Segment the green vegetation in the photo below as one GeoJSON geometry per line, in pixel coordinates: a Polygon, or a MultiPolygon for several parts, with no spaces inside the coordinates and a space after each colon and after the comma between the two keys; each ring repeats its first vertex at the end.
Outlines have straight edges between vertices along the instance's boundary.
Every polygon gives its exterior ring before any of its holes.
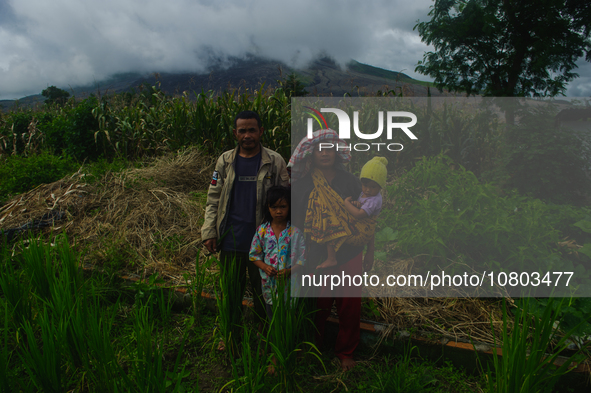
{"type": "Polygon", "coordinates": [[[502,356],[498,356],[495,351],[493,358],[494,373],[492,369],[487,370],[488,391],[501,393],[508,392],[548,392],[552,391],[559,378],[568,372],[570,365],[578,359],[582,359],[582,356],[571,356],[557,368],[554,364],[560,353],[568,347],[568,338],[571,332],[562,337],[558,337],[557,333],[561,326],[559,317],[562,302],[558,302],[554,308],[552,300],[539,318],[532,319],[528,300],[524,299],[516,313],[512,332],[508,331],[509,318],[504,306],[503,323],[501,339],[502,356]],[[531,327],[535,327],[536,338],[530,342],[528,339],[531,327]],[[553,352],[548,355],[548,349],[554,344],[553,352]]]}
{"type": "Polygon", "coordinates": [[[294,71],[284,78],[278,81],[279,87],[282,88],[288,98],[294,97],[305,96],[309,94],[304,85],[301,81],[298,75],[294,71]]]}
{"type": "MultiPolygon", "coordinates": [[[[66,238],[57,239],[55,248],[31,238],[28,248],[11,255],[8,248],[2,247],[0,266],[0,311],[3,317],[0,326],[0,390],[5,391],[84,391],[175,392],[198,391],[292,391],[297,386],[303,390],[329,392],[345,383],[354,391],[364,391],[371,385],[383,392],[389,385],[390,372],[382,367],[393,358],[374,358],[371,363],[361,363],[357,371],[347,374],[328,374],[322,363],[333,373],[329,355],[301,355],[293,350],[298,327],[294,324],[291,332],[284,330],[285,318],[292,314],[288,306],[277,312],[282,338],[271,329],[268,338],[278,361],[277,375],[266,375],[270,362],[265,341],[256,337],[250,324],[246,323],[238,331],[241,336],[240,351],[233,356],[219,353],[216,348],[219,336],[211,336],[215,317],[205,309],[201,311],[201,324],[189,313],[174,311],[170,293],[155,275],[126,288],[96,271],[87,276],[79,269],[79,257],[70,248],[66,238]]],[[[448,391],[454,377],[460,382],[451,391],[468,392],[477,381],[456,370],[451,374],[425,362],[429,368],[431,392],[448,391]]],[[[411,360],[409,352],[400,356],[399,375],[409,381],[423,378],[424,372],[418,360],[411,360]]]]}
{"type": "MultiPolygon", "coordinates": [[[[397,203],[380,218],[385,223],[395,222],[399,251],[409,255],[426,254],[433,258],[461,258],[470,261],[495,261],[497,267],[510,270],[522,270],[530,263],[555,257],[562,258],[558,244],[565,235],[558,228],[563,227],[565,220],[570,221],[570,225],[591,213],[588,208],[570,209],[560,209],[536,199],[525,197],[515,193],[502,193],[493,185],[479,182],[475,175],[461,167],[455,167],[453,161],[443,156],[425,158],[388,189],[389,194],[397,203]]],[[[581,231],[576,231],[580,239],[586,238],[581,231]]]]}
{"type": "Polygon", "coordinates": [[[504,139],[511,142],[501,155],[499,162],[506,163],[502,171],[507,174],[506,187],[517,189],[520,193],[556,203],[582,205],[586,203],[587,196],[591,190],[589,180],[585,170],[588,164],[589,148],[585,141],[586,137],[584,133],[571,130],[565,131],[557,130],[552,113],[542,110],[530,110],[521,114],[519,124],[508,128],[504,139]]]}
{"type": "Polygon", "coordinates": [[[11,156],[0,158],[0,204],[5,201],[11,196],[28,191],[42,184],[56,181],[78,169],[75,161],[67,156],[57,156],[44,151],[40,153],[29,157],[19,156],[11,156]]]}
{"type": "MultiPolygon", "coordinates": [[[[183,274],[192,295],[189,310],[174,309],[161,275],[150,275],[131,287],[122,287],[115,276],[125,269],[144,271],[147,257],[172,263],[189,241],[193,251],[198,240],[188,239],[192,231],[181,234],[162,231],[153,223],[170,219],[164,214],[145,219],[154,208],[135,213],[148,236],[139,231],[125,238],[124,231],[133,232],[133,221],[120,233],[111,221],[98,229],[94,238],[76,240],[75,250],[84,250],[88,259],[105,270],[85,277],[79,271],[80,260],[62,238],[51,247],[29,239],[29,249],[18,243],[3,251],[0,270],[0,389],[22,391],[190,391],[198,389],[216,391],[332,391],[346,387],[350,391],[503,391],[505,385],[522,386],[525,380],[558,376],[551,368],[534,364],[514,373],[526,349],[552,353],[552,346],[565,344],[562,336],[548,335],[547,319],[561,320],[563,329],[582,337],[590,333],[589,301],[573,298],[560,305],[542,298],[506,312],[501,341],[515,357],[496,361],[485,377],[467,377],[462,371],[424,361],[412,347],[396,356],[361,354],[362,362],[350,374],[335,373],[330,351],[320,354],[304,331],[309,315],[298,305],[281,298],[269,330],[258,338],[256,329],[239,315],[229,315],[231,296],[218,296],[218,313],[208,311],[200,294],[204,288],[234,288],[229,277],[211,272],[216,260],[197,257],[196,271],[183,274]],[[220,354],[216,348],[222,337],[230,350],[220,354]],[[266,372],[274,357],[278,373],[273,377],[266,372]],[[154,246],[144,247],[143,239],[153,236],[154,246]],[[93,249],[85,241],[99,245],[93,249]]],[[[416,114],[429,120],[416,125],[420,139],[405,145],[405,153],[390,162],[391,183],[376,240],[376,258],[414,258],[418,263],[427,261],[471,263],[486,260],[498,269],[519,270],[534,262],[545,261],[556,270],[573,270],[579,279],[589,278],[585,266],[591,258],[591,211],[588,207],[589,181],[582,170],[587,152],[575,133],[556,134],[550,125],[553,111],[522,114],[516,128],[505,128],[493,113],[472,113],[451,105],[436,109],[426,108],[416,114]]],[[[197,173],[223,150],[235,147],[232,132],[234,115],[240,110],[253,109],[260,113],[266,129],[262,142],[288,158],[290,151],[290,99],[284,90],[215,94],[211,92],[172,98],[150,85],[137,93],[67,102],[63,105],[11,112],[0,117],[0,202],[45,183],[53,182],[84,168],[84,183],[96,183],[96,190],[117,189],[119,209],[111,215],[123,222],[130,214],[125,196],[142,189],[156,198],[153,202],[181,215],[198,216],[206,197],[206,184],[197,173]],[[195,144],[203,155],[189,187],[187,176],[172,177],[187,161],[179,160],[168,173],[163,167],[99,184],[105,173],[150,164],[153,156],[172,155],[195,144]],[[171,197],[185,194],[194,210],[186,210],[171,197]]],[[[379,318],[382,301],[364,303],[367,314],[379,318]]],[[[87,220],[101,216],[104,206],[97,204],[83,212],[87,220]]],[[[138,205],[146,207],[150,201],[134,194],[138,205]]],[[[363,163],[357,158],[351,165],[353,172],[363,163]]]]}
{"type": "Polygon", "coordinates": [[[587,61],[591,61],[591,10],[583,3],[576,0],[541,0],[534,2],[517,2],[468,0],[436,0],[430,11],[431,21],[417,23],[416,28],[425,44],[434,46],[434,51],[425,53],[423,61],[419,62],[416,71],[435,78],[436,88],[495,97],[554,96],[564,93],[568,83],[578,76],[574,71],[577,67],[576,61],[584,56],[587,61]]]}
{"type": "Polygon", "coordinates": [[[54,86],[50,86],[43,90],[41,94],[46,98],[45,104],[50,105],[55,104],[62,105],[66,102],[70,95],[67,91],[58,88],[54,86]]]}

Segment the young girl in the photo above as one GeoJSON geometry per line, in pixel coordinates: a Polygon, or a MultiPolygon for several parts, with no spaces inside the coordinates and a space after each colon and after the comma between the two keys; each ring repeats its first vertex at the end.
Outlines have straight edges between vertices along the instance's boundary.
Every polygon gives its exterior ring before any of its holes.
{"type": "MultiPolygon", "coordinates": [[[[291,214],[291,193],[289,188],[277,186],[269,189],[266,201],[264,223],[258,227],[252,242],[249,256],[251,261],[261,270],[261,280],[262,292],[266,305],[267,316],[270,322],[272,318],[272,304],[273,294],[277,295],[277,279],[288,279],[299,266],[304,264],[304,236],[298,229],[290,224],[291,214]]],[[[292,290],[292,297],[297,296],[292,290]]],[[[286,285],[290,284],[286,280],[286,285]]]]}

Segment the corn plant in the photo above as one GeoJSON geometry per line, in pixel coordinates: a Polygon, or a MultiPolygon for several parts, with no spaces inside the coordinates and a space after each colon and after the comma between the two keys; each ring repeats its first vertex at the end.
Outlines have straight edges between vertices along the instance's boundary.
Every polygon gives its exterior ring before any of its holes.
{"type": "Polygon", "coordinates": [[[198,144],[206,153],[215,154],[235,147],[233,132],[235,115],[242,110],[253,110],[258,112],[267,131],[263,136],[263,144],[281,153],[286,157],[290,155],[289,142],[290,116],[289,101],[281,90],[272,94],[262,88],[257,91],[227,91],[217,94],[212,91],[203,91],[195,96],[192,102],[185,95],[173,98],[166,97],[159,89],[152,87],[151,100],[138,99],[127,102],[115,97],[108,102],[102,102],[92,110],[98,122],[99,128],[95,133],[96,142],[104,141],[111,153],[130,158],[152,154],[157,154],[161,151],[174,150],[193,144],[198,144]]]}

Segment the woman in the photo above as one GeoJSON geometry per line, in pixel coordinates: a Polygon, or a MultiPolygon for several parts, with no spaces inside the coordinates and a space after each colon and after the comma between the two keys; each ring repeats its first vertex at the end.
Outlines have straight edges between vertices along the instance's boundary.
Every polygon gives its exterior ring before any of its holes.
{"type": "MultiPolygon", "coordinates": [[[[306,228],[306,222],[317,217],[309,216],[321,214],[320,210],[312,207],[316,203],[315,196],[319,195],[317,187],[324,187],[328,188],[319,191],[339,194],[341,209],[347,197],[357,198],[361,192],[361,184],[358,178],[347,171],[344,166],[351,158],[349,151],[344,148],[346,144],[340,139],[335,131],[329,129],[315,132],[312,140],[304,138],[294,152],[288,165],[291,169],[292,177],[292,221],[298,228],[306,228]],[[324,148],[331,144],[340,148],[324,148]],[[326,181],[318,182],[319,175],[326,181]]],[[[347,285],[334,288],[323,286],[318,288],[317,299],[316,327],[318,332],[318,344],[322,346],[326,321],[333,304],[335,302],[339,319],[339,329],[335,346],[335,354],[340,359],[343,370],[348,370],[356,365],[352,355],[360,340],[361,287],[347,285]]],[[[362,253],[363,247],[345,243],[336,252],[337,265],[332,267],[317,269],[327,258],[327,246],[313,241],[311,236],[307,236],[306,246],[308,265],[307,274],[337,275],[341,278],[343,274],[353,277],[362,274],[362,253]]],[[[368,252],[365,260],[373,262],[373,256],[368,252]]]]}

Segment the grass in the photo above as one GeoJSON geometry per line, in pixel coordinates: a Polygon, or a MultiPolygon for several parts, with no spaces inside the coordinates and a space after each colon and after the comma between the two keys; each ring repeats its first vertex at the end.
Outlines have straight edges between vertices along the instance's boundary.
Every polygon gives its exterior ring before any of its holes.
{"type": "Polygon", "coordinates": [[[569,357],[563,364],[558,367],[554,365],[557,358],[569,346],[568,338],[572,335],[572,330],[564,335],[559,337],[561,322],[558,316],[564,300],[558,301],[558,305],[553,308],[552,300],[539,319],[530,315],[530,302],[525,298],[521,303],[521,307],[516,310],[513,328],[510,333],[508,328],[509,320],[505,306],[503,317],[502,343],[501,345],[503,356],[499,356],[493,351],[493,369],[488,368],[486,372],[489,392],[551,392],[561,376],[571,371],[571,364],[583,359],[579,350],[577,354],[569,357]]]}
{"type": "Polygon", "coordinates": [[[254,325],[247,320],[233,321],[241,339],[231,357],[217,350],[217,336],[213,333],[220,316],[203,308],[199,309],[199,322],[195,317],[195,308],[175,310],[166,291],[157,285],[158,278],[154,276],[133,287],[121,288],[109,278],[98,274],[83,276],[77,268],[79,259],[70,249],[66,239],[58,239],[54,247],[33,241],[20,253],[10,255],[5,247],[2,253],[0,284],[0,311],[3,316],[0,326],[0,391],[103,391],[172,392],[195,391],[308,391],[331,392],[345,385],[351,391],[382,391],[389,388],[392,365],[410,381],[423,381],[427,366],[431,391],[472,391],[475,381],[460,370],[454,370],[455,379],[473,381],[459,386],[436,366],[416,358],[417,353],[372,357],[372,353],[359,353],[360,365],[352,372],[343,374],[331,351],[319,354],[310,343],[301,343],[296,319],[301,317],[291,311],[290,302],[283,302],[285,307],[277,309],[269,336],[272,346],[271,352],[264,351],[266,344],[256,336],[254,325]],[[274,376],[267,373],[271,353],[278,357],[278,373],[274,376]],[[22,297],[22,303],[11,293],[14,288],[22,297]],[[284,328],[291,323],[292,330],[284,328]],[[453,384],[456,390],[447,389],[453,384]]]}

